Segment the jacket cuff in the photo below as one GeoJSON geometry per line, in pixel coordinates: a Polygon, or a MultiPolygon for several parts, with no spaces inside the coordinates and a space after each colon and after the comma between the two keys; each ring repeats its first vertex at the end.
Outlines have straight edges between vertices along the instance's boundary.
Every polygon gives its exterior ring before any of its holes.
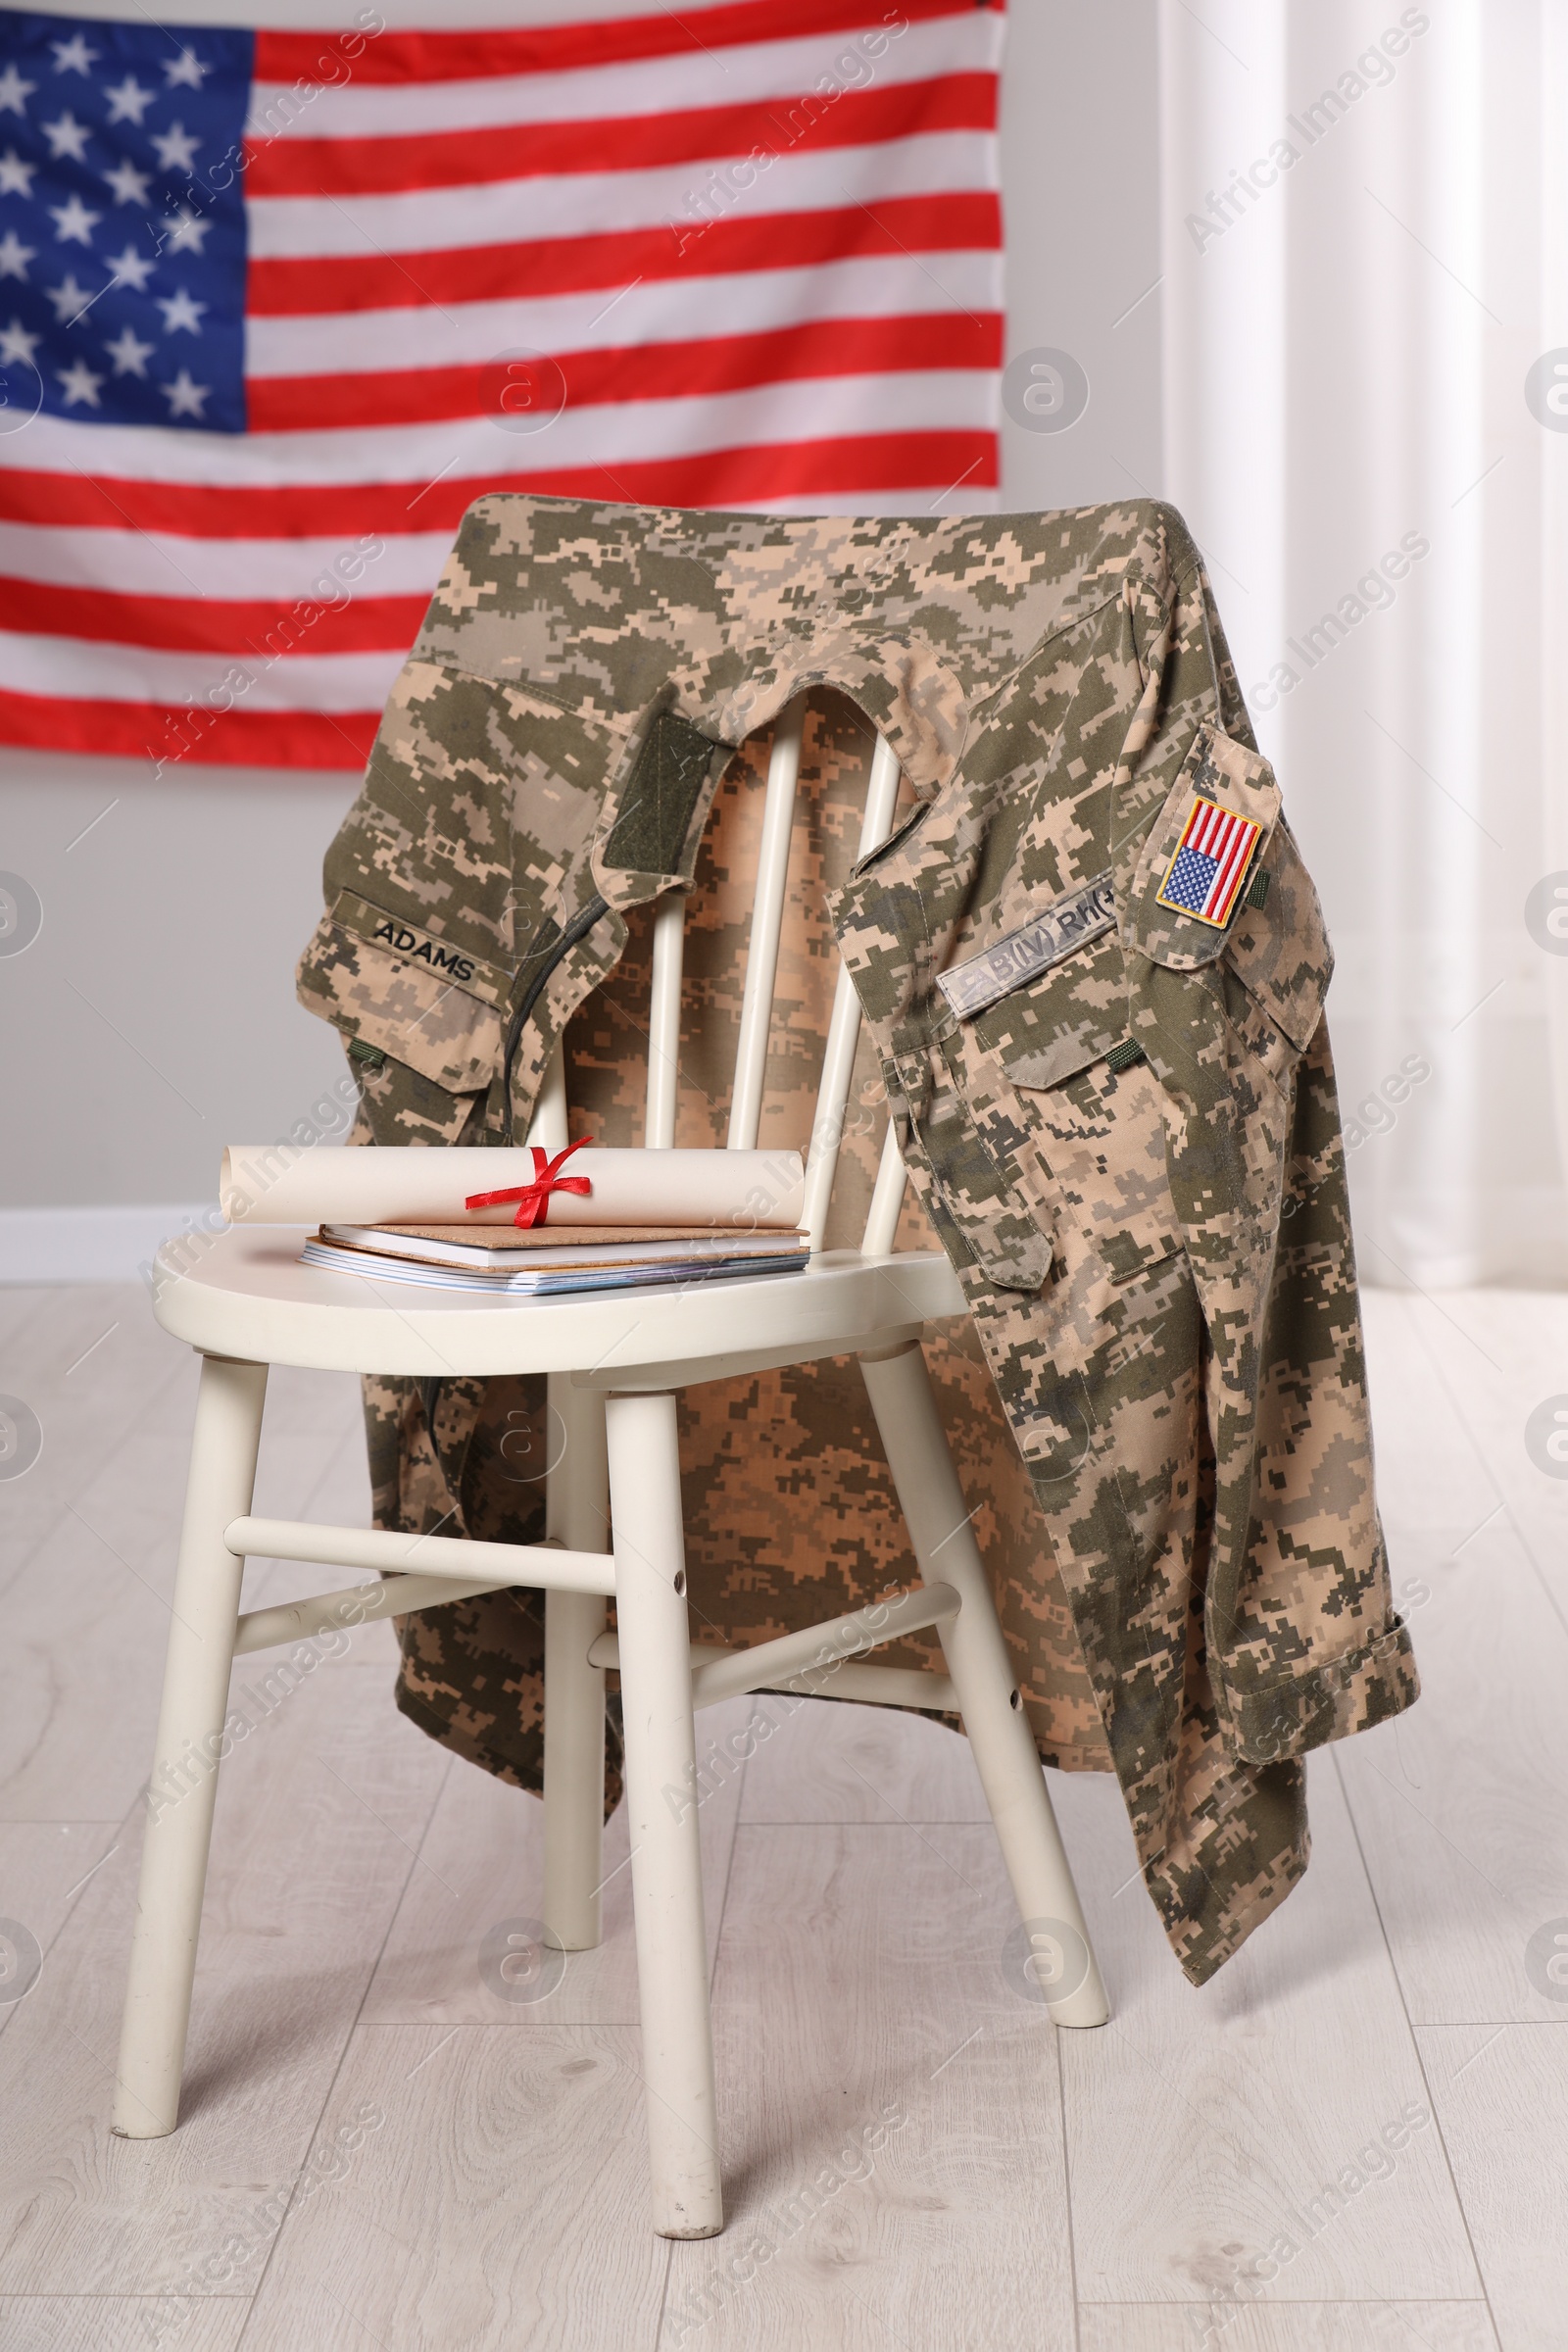
{"type": "Polygon", "coordinates": [[[1232,1689],[1226,1693],[1236,1754],[1248,1762],[1264,1763],[1300,1754],[1396,1716],[1416,1701],[1421,1689],[1407,1627],[1396,1616],[1388,1630],[1360,1649],[1243,1693],[1232,1689]]]}

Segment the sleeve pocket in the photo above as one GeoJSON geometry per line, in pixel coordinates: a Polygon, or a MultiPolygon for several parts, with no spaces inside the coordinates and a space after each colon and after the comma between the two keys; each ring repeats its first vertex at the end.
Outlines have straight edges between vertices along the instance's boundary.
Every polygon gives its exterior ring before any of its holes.
{"type": "Polygon", "coordinates": [[[346,1039],[379,1051],[455,1096],[486,1092],[497,1072],[502,1040],[502,1013],[496,1005],[473,995],[448,975],[371,941],[326,914],[319,923],[298,966],[297,992],[306,1008],[332,1022],[346,1039]]]}
{"type": "Polygon", "coordinates": [[[1126,926],[1129,944],[1150,959],[1175,970],[1199,970],[1216,961],[1227,945],[1228,929],[1195,912],[1165,904],[1160,895],[1182,844],[1197,801],[1211,802],[1221,812],[1240,816],[1258,829],[1237,903],[1244,899],[1267,852],[1280,812],[1280,791],[1266,760],[1205,725],[1199,728],[1190,751],[1146,842],[1132,880],[1126,926]]]}
{"type": "Polygon", "coordinates": [[[1335,963],[1320,902],[1287,824],[1280,820],[1260,870],[1269,878],[1262,906],[1243,905],[1228,943],[1228,965],[1299,1053],[1307,1051],[1318,1026],[1335,963]]]}
{"type": "Polygon", "coordinates": [[[1237,981],[1298,1054],[1306,1050],[1318,1025],[1333,965],[1320,901],[1280,811],[1280,792],[1269,764],[1260,755],[1202,725],[1142,852],[1132,885],[1125,931],[1129,946],[1152,961],[1174,971],[1200,972],[1224,959],[1223,973],[1237,981]],[[1218,924],[1163,903],[1160,896],[1199,797],[1258,826],[1258,834],[1227,921],[1218,924]]]}

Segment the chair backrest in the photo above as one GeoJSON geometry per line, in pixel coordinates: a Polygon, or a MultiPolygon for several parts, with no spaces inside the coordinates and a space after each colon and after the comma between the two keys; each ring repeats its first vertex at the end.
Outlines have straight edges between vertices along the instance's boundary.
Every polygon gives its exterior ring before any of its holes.
{"type": "MultiPolygon", "coordinates": [[[[802,695],[778,716],[769,760],[726,1143],[730,1150],[756,1150],[762,1105],[780,942],[785,911],[807,697],[802,695]]],[[[686,894],[672,891],[659,906],[654,919],[645,1142],[650,1149],[670,1148],[674,1143],[678,1085],[686,894]]],[[[862,1016],[854,983],[840,964],[808,1151],[804,1221],[813,1253],[821,1249],[836,1173],[862,1016]]],[[[889,1127],[860,1249],[866,1256],[891,1253],[904,1196],[905,1168],[889,1127]]],[[[858,853],[861,858],[888,838],[893,826],[901,773],[896,754],[880,736],[872,759],[858,853]]],[[[567,1141],[564,1061],[559,1050],[538,1105],[529,1140],[557,1150],[567,1141]]]]}

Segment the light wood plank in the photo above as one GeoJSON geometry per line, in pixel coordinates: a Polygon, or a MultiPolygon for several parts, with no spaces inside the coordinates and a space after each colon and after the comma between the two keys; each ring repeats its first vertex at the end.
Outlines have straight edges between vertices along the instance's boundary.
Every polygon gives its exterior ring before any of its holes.
{"type": "MultiPolygon", "coordinates": [[[[85,1886],[124,1835],[122,1826],[106,1822],[0,1823],[0,1917],[16,1923],[30,1936],[47,1967],[50,1949],[85,1886]]],[[[0,1984],[0,2034],[15,2020],[29,1992],[13,1999],[14,1983],[0,1984]]]]}
{"type": "MultiPolygon", "coordinates": [[[[190,1440],[190,1412],[182,1394],[146,1422],[68,1505],[3,1598],[13,1670],[8,1706],[0,1716],[0,1819],[119,1818],[129,1804],[146,1772],[161,1684],[190,1440]]],[[[346,1488],[358,1497],[352,1448],[364,1443],[352,1430],[292,1431],[264,1431],[263,1487],[278,1516],[302,1515],[311,1495],[346,1488]]],[[[387,1625],[354,1629],[343,1651],[317,1642],[313,1672],[339,1659],[392,1672],[396,1641],[387,1625]]],[[[263,1598],[330,1587],[334,1574],[270,1563],[256,1578],[263,1598]]],[[[271,1670],[271,1655],[239,1661],[235,1689],[260,1688],[271,1670]]]]}
{"type": "Polygon", "coordinates": [[[368,1476],[358,1382],[338,1374],[307,1374],[276,1367],[270,1378],[254,1507],[257,1516],[316,1515],[316,1496],[330,1491],[347,1447],[361,1467],[363,1483],[355,1492],[363,1497],[367,1522],[368,1514],[368,1476]]]}
{"type": "Polygon", "coordinates": [[[51,1312],[62,1296],[62,1286],[12,1284],[0,1284],[0,1342],[6,1346],[13,1361],[29,1348],[33,1333],[41,1318],[51,1312]]]}
{"type": "Polygon", "coordinates": [[[1561,2025],[1422,2028],[1417,2035],[1503,2352],[1559,2352],[1568,2334],[1568,2236],[1562,2222],[1568,2206],[1568,2034],[1561,2025]]]}
{"type": "Polygon", "coordinates": [[[1543,1836],[1543,1826],[1568,1817],[1568,1726],[1561,1695],[1568,1679],[1568,1638],[1507,1516],[1500,1516],[1458,1552],[1410,1553],[1433,1597],[1411,1619],[1425,1694],[1408,1716],[1343,1745],[1338,1760],[1412,2019],[1426,2023],[1526,2019],[1553,2015],[1525,1973],[1525,1945],[1542,1921],[1568,1913],[1568,1878],[1560,1837],[1543,1836]]]}
{"type": "Polygon", "coordinates": [[[351,1424],[345,1430],[318,1482],[306,1498],[299,1514],[336,1524],[370,1526],[371,1496],[364,1420],[357,1412],[351,1424]]]}
{"type": "Polygon", "coordinates": [[[120,1284],[56,1291],[46,1320],[38,1329],[37,1372],[47,1391],[84,1411],[113,1410],[120,1402],[134,1414],[149,1400],[152,1383],[161,1391],[181,1372],[194,1383],[196,1365],[191,1348],[162,1329],[153,1313],[149,1292],[140,1284],[120,1284]]]}
{"type": "Polygon", "coordinates": [[[26,1346],[8,1355],[4,1386],[32,1408],[42,1427],[42,1452],[24,1475],[0,1481],[0,1591],[24,1567],[73,1503],[92,1514],[103,1485],[130,1457],[131,1470],[142,1432],[169,1424],[189,1431],[195,1389],[194,1357],[153,1323],[144,1294],[132,1287],[107,1287],[58,1292],[54,1306],[26,1326],[26,1346]]]}
{"type": "Polygon", "coordinates": [[[1505,1498],[1525,1544],[1559,1612],[1568,1618],[1568,1478],[1548,1476],[1526,1449],[1526,1426],[1534,1410],[1550,1397],[1568,1395],[1568,1296],[1482,1291],[1464,1296],[1464,1318],[1498,1368],[1475,1360],[1428,1304],[1417,1300],[1410,1311],[1437,1370],[1500,1498],[1505,1498]]]}
{"type": "MultiPolygon", "coordinates": [[[[1425,1695],[1404,1718],[1342,1745],[1335,1751],[1411,2017],[1427,2023],[1541,2017],[1549,2012],[1524,1972],[1524,1948],[1538,1924],[1568,1909],[1559,1839],[1541,1837],[1542,1820],[1559,1818],[1568,1799],[1568,1739],[1559,1698],[1568,1665],[1568,1635],[1483,1437],[1511,1373],[1495,1373],[1454,1324],[1458,1320],[1501,1366],[1537,1353],[1564,1317],[1540,1313],[1542,1301],[1476,1294],[1433,1303],[1376,1296],[1370,1320],[1380,1473],[1396,1593],[1411,1629],[1425,1695]]],[[[1541,1481],[1519,1447],[1520,1475],[1541,1481]]]]}
{"type": "MultiPolygon", "coordinates": [[[[411,1877],[365,2005],[366,2024],[635,2024],[639,2016],[626,1808],[619,1805],[605,1832],[604,1940],[595,1950],[568,1955],[556,1989],[537,2004],[505,2000],[481,1978],[478,1955],[486,1935],[506,1919],[538,1920],[543,1888],[543,1807],[539,1800],[460,1760],[445,1785],[428,1840],[433,1866],[411,1877]]],[[[745,1765],[735,1761],[721,1778],[710,1761],[712,1750],[729,1757],[728,1738],[745,1732],[754,1702],[747,1696],[707,1710],[699,1720],[699,1763],[713,1791],[699,1807],[710,1963],[716,1952],[745,1765]]]]}
{"type": "Polygon", "coordinates": [[[37,1984],[0,2043],[0,2106],[9,2127],[0,2165],[0,2288],[10,2293],[183,2291],[233,2230],[258,2234],[258,2215],[298,2174],[399,1896],[411,1871],[449,1760],[392,1711],[376,1676],[348,1673],[303,1683],[231,1756],[220,1788],[180,2130],[162,2141],[125,2142],[109,2136],[108,2120],[139,1853],[133,1839],[87,1885],[37,1984]]]}
{"type": "Polygon", "coordinates": [[[30,2297],[0,2296],[0,2337],[9,2352],[236,2352],[250,2308],[247,2299],[195,2299],[173,2311],[155,2298],[74,2295],[30,2297]]]}
{"type": "Polygon", "coordinates": [[[668,2251],[649,2228],[639,2038],[630,2029],[548,2027],[524,2034],[500,2027],[436,2028],[362,2028],[354,2036],[312,2153],[319,2171],[343,2130],[365,2132],[340,2180],[297,2200],[286,2218],[245,2334],[245,2352],[297,2352],[322,2344],[348,2352],[653,2352],[668,2251]]]}
{"type": "MultiPolygon", "coordinates": [[[[169,1561],[147,1556],[143,1544],[132,1536],[133,1550],[116,1549],[78,1519],[67,1517],[4,1598],[8,1662],[7,1705],[0,1712],[0,1819],[120,1818],[128,1809],[149,1767],[167,1636],[169,1561]]],[[[172,1531],[166,1523],[164,1535],[172,1556],[172,1531]]]]}
{"type": "Polygon", "coordinates": [[[25,1362],[30,1380],[54,1384],[107,1327],[118,1322],[140,1331],[145,1339],[149,1325],[161,1348],[180,1352],[179,1343],[171,1344],[152,1319],[147,1293],[138,1285],[82,1285],[30,1288],[0,1285],[0,1343],[6,1347],[8,1365],[16,1367],[25,1362]]]}
{"type": "MultiPolygon", "coordinates": [[[[274,1516],[368,1528],[370,1523],[370,1489],[364,1426],[355,1382],[352,1396],[352,1416],[334,1419],[336,1441],[312,1477],[303,1478],[296,1494],[278,1484],[274,1516]]],[[[298,1563],[257,1558],[247,1561],[242,1605],[246,1610],[283,1602],[350,1581],[335,1571],[321,1571],[298,1563]]],[[[390,1620],[351,1629],[353,1662],[382,1664],[391,1678],[396,1672],[399,1645],[390,1620]]]]}
{"type": "Polygon", "coordinates": [[[741,1816],[746,1823],[880,1822],[884,1824],[989,1821],[986,1803],[966,1740],[945,1727],[899,1710],[774,1693],[759,1699],[757,1751],[748,1776],[741,1816]]]}
{"type": "Polygon", "coordinates": [[[948,1824],[919,1831],[845,1823],[828,1827],[741,1827],[714,1992],[729,2230],[721,2240],[673,2247],[660,2352],[710,2346],[716,2352],[784,2352],[807,2344],[832,2352],[952,2352],[953,2346],[1070,2344],[1073,2307],[1055,2039],[1043,2009],[1010,1993],[998,1961],[1012,1921],[1011,1901],[992,1831],[948,1824]]]}
{"type": "MultiPolygon", "coordinates": [[[[23,1479],[0,1482],[0,1518],[7,1577],[23,1568],[51,1531],[76,1514],[113,1546],[143,1567],[152,1526],[161,1538],[176,1527],[183,1496],[195,1394],[195,1357],[158,1329],[139,1285],[61,1292],[16,1374],[44,1425],[44,1451],[23,1479]]],[[[277,1368],[270,1381],[258,1482],[258,1510],[296,1517],[352,1432],[361,1428],[357,1383],[351,1377],[277,1368]]]]}
{"type": "MultiPolygon", "coordinates": [[[[1363,1299],[1379,1501],[1385,1519],[1402,1530],[1439,1529],[1448,1536],[1473,1529],[1494,1511],[1499,1495],[1436,1367],[1427,1334],[1435,1326],[1465,1363],[1467,1384],[1490,1376],[1486,1358],[1446,1322],[1417,1324],[1409,1298],[1386,1291],[1369,1291],[1363,1299]]],[[[1396,1547],[1393,1548],[1393,1570],[1396,1586],[1403,1571],[1396,1547]]],[[[1462,1311],[1466,1298],[1445,1302],[1462,1311]]]]}
{"type": "Polygon", "coordinates": [[[1081,2306],[1079,2352],[1496,2352],[1497,2339],[1484,2302],[1281,2303],[1263,2307],[1158,2304],[1081,2306]]]}
{"type": "MultiPolygon", "coordinates": [[[[53,1534],[4,1600],[8,1658],[8,1703],[0,1713],[0,1820],[119,1819],[133,1802],[149,1768],[168,1634],[168,1597],[177,1527],[166,1498],[115,1514],[117,1544],[73,1515],[53,1534]]],[[[276,1689],[279,1652],[240,1659],[235,1670],[234,1701],[267,1718],[276,1689]]],[[[361,1660],[384,1678],[386,1651],[360,1632],[350,1636],[342,1660],[361,1660]]],[[[332,1650],[319,1642],[311,1646],[307,1678],[331,1665],[332,1650]]],[[[142,1455],[155,1476],[163,1445],[149,1439],[142,1455]]],[[[282,1684],[298,1680],[302,1669],[291,1665],[282,1684]]]]}
{"type": "MultiPolygon", "coordinates": [[[[353,1509],[343,1511],[340,1523],[369,1526],[368,1477],[363,1430],[328,1426],[313,1432],[274,1430],[265,1424],[254,1515],[329,1522],[339,1519],[338,1502],[352,1497],[353,1509]]],[[[280,1562],[259,1555],[247,1560],[241,1606],[249,1609],[355,1581],[355,1573],[299,1562],[280,1562]]]]}
{"type": "Polygon", "coordinates": [[[1284,2240],[1293,2246],[1270,2300],[1476,2300],[1481,2291],[1376,1912],[1330,1761],[1309,1759],[1314,1858],[1303,1882],[1209,1985],[1198,1991],[1180,1978],[1139,1878],[1119,1796],[1107,1782],[1067,1775],[1057,1782],[1063,1828],[1111,1994],[1112,2022],[1101,2032],[1060,2035],[1070,2139],[1079,2293],[1096,2302],[1202,2302],[1227,2295],[1238,2269],[1284,2240]],[[1396,2154],[1357,2158],[1413,2112],[1426,2116],[1396,2154]]]}
{"type": "Polygon", "coordinates": [[[360,1379],[355,1373],[276,1364],[269,1376],[267,1419],[274,1431],[298,1432],[329,1428],[339,1436],[363,1427],[360,1379]]]}

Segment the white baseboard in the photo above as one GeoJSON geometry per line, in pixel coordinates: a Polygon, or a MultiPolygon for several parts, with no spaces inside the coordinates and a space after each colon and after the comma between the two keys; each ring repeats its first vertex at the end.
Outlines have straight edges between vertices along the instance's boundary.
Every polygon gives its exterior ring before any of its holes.
{"type": "Polygon", "coordinates": [[[0,1285],[132,1282],[164,1241],[210,1218],[217,1227],[218,1211],[215,1203],[104,1205],[0,1209],[0,1285]]]}

